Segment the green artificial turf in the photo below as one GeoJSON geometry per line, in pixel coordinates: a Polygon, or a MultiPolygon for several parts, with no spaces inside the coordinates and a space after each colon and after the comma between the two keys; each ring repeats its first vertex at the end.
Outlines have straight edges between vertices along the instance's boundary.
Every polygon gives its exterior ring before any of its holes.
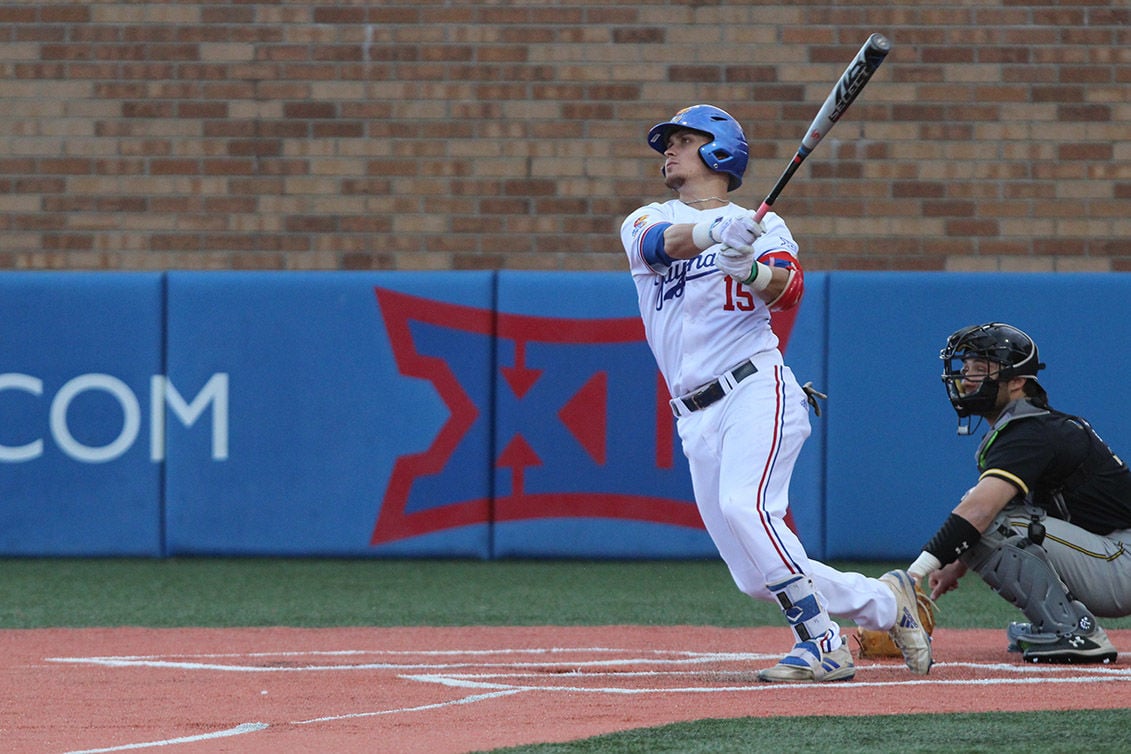
{"type": "MultiPolygon", "coordinates": [[[[736,590],[724,566],[717,561],[476,561],[197,558],[193,559],[0,559],[0,628],[111,626],[233,626],[572,625],[713,625],[727,627],[782,624],[776,604],[748,599],[736,590]]],[[[966,577],[960,589],[940,600],[939,625],[953,627],[1003,626],[1020,615],[974,577],[966,577]]],[[[839,563],[839,567],[878,576],[896,563],[839,563]]]]}
{"type": "Polygon", "coordinates": [[[764,754],[841,754],[1011,754],[1052,753],[1123,754],[1131,749],[1131,712],[1124,710],[1085,710],[1030,713],[967,713],[940,715],[896,715],[879,718],[864,716],[819,716],[704,720],[622,732],[572,742],[515,747],[493,750],[492,754],[764,754]]]}
{"type": "MultiPolygon", "coordinates": [[[[275,559],[268,558],[124,559],[0,559],[0,628],[30,628],[50,626],[228,626],[575,625],[779,625],[782,617],[774,603],[749,600],[736,590],[724,566],[718,561],[521,561],[275,559]]],[[[967,576],[957,590],[939,600],[939,625],[956,628],[1001,627],[1021,615],[974,576],[967,576]]],[[[876,576],[897,565],[893,563],[833,563],[838,567],[876,576]]],[[[1131,619],[1104,620],[1105,627],[1131,627],[1131,619]]]]}

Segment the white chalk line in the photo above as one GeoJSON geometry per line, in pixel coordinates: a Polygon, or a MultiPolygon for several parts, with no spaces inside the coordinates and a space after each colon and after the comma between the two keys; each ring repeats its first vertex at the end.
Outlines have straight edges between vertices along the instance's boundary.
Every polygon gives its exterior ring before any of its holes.
{"type": "MultiPolygon", "coordinates": [[[[703,669],[602,671],[611,667],[672,666],[687,668],[697,665],[737,662],[749,663],[777,659],[779,654],[625,649],[593,647],[471,650],[355,650],[206,654],[179,655],[186,658],[211,659],[258,659],[316,657],[476,657],[537,655],[555,658],[556,662],[511,661],[421,662],[377,662],[330,665],[271,666],[160,659],[158,655],[44,658],[49,662],[120,667],[141,667],[238,672],[291,672],[381,670],[398,670],[397,677],[409,681],[484,692],[426,705],[330,715],[287,723],[291,725],[307,725],[342,720],[435,710],[529,692],[545,692],[620,695],[732,693],[788,693],[812,688],[849,690],[867,687],[1028,685],[1045,683],[1072,684],[1131,681],[1131,669],[1100,665],[1049,665],[969,662],[935,663],[935,671],[951,667],[1012,674],[1016,676],[962,680],[925,677],[893,681],[850,681],[846,683],[742,684],[737,685],[624,687],[563,684],[525,684],[491,679],[583,678],[589,681],[604,679],[702,677],[703,669]],[[502,669],[506,672],[457,673],[453,672],[405,673],[411,670],[451,671],[459,668],[502,669]],[[612,659],[568,661],[562,655],[622,654],[612,659]]],[[[269,728],[267,723],[246,723],[227,730],[205,734],[66,753],[71,754],[98,754],[180,744],[251,733],[269,728]]],[[[858,670],[903,671],[903,665],[891,664],[857,665],[858,670]]],[[[752,670],[709,670],[714,676],[752,676],[752,670]]]]}
{"type": "Polygon", "coordinates": [[[303,725],[347,719],[378,716],[392,714],[424,711],[461,705],[525,692],[529,689],[521,688],[505,688],[491,693],[477,694],[457,699],[413,707],[385,710],[340,714],[293,722],[294,725],[303,725]]]}
{"type": "MultiPolygon", "coordinates": [[[[250,673],[307,672],[377,670],[427,670],[469,668],[525,668],[546,667],[547,662],[494,662],[472,661],[443,663],[429,662],[404,663],[400,662],[378,662],[322,665],[281,665],[210,663],[187,659],[179,660],[168,660],[155,656],[107,656],[103,657],[51,657],[44,660],[56,663],[91,664],[109,667],[139,667],[250,673]]],[[[617,667],[627,665],[691,665],[724,662],[757,662],[780,658],[780,654],[746,653],[720,653],[658,650],[622,650],[606,648],[582,648],[574,649],[557,648],[545,650],[520,650],[524,654],[602,653],[639,654],[652,654],[654,657],[638,657],[601,660],[585,660],[569,662],[571,668],[617,667]]],[[[304,653],[292,652],[288,653],[269,653],[213,655],[186,655],[185,658],[204,657],[250,658],[297,657],[304,653]]],[[[438,653],[422,652],[397,652],[392,654],[423,656],[447,656],[500,654],[504,651],[464,653],[446,650],[438,653]]],[[[334,654],[338,656],[381,655],[387,653],[382,651],[352,650],[338,653],[310,652],[315,656],[334,654]]],[[[515,653],[512,649],[504,653],[515,653]]]]}
{"type": "MultiPolygon", "coordinates": [[[[1131,675],[1124,671],[1121,675],[1106,676],[1102,673],[1069,677],[1024,677],[968,679],[944,679],[924,677],[895,681],[869,681],[853,680],[842,683],[800,683],[778,684],[755,683],[736,685],[628,687],[618,686],[588,686],[564,684],[520,684],[491,681],[476,675],[432,674],[401,676],[406,679],[458,688],[558,692],[621,695],[662,694],[744,693],[773,693],[816,688],[847,691],[863,688],[926,686],[1002,686],[1048,684],[1088,684],[1112,682],[1131,682],[1131,675]]],[[[957,662],[954,666],[989,669],[995,666],[957,662]]],[[[656,674],[640,673],[634,674],[618,673],[607,677],[644,676],[656,674]]],[[[594,680],[599,674],[579,674],[594,680]]],[[[502,675],[494,677],[520,677],[513,675],[502,675]]],[[[673,672],[662,675],[678,675],[673,672]]],[[[684,675],[698,675],[690,672],[684,675]]]]}
{"type": "MultiPolygon", "coordinates": [[[[1091,676],[1111,676],[1114,680],[1131,681],[1131,668],[1100,664],[1026,664],[955,662],[943,662],[932,665],[937,677],[937,671],[949,668],[966,668],[983,671],[1029,675],[1079,674],[1083,672],[1091,676]]],[[[702,671],[673,670],[669,671],[642,670],[638,671],[627,670],[604,673],[593,671],[584,671],[578,670],[560,671],[555,677],[582,676],[589,679],[601,677],[616,678],[700,675],[702,671]]],[[[547,678],[546,672],[506,672],[502,673],[457,673],[429,674],[429,676],[462,679],[520,678],[547,678]]],[[[856,670],[905,672],[904,666],[893,663],[858,665],[856,670]]],[[[711,674],[718,677],[733,676],[751,676],[752,670],[712,670],[711,674]]],[[[628,665],[645,664],[629,661],[621,663],[628,665]]],[[[416,678],[413,676],[401,676],[407,678],[416,678]]],[[[891,682],[878,682],[884,685],[891,682]]]]}
{"type": "MultiPolygon", "coordinates": [[[[549,655],[574,653],[591,654],[637,654],[668,655],[692,657],[707,657],[764,658],[772,655],[744,653],[727,653],[681,650],[648,650],[604,647],[550,647],[546,648],[500,648],[467,650],[314,650],[226,653],[176,653],[175,657],[220,659],[227,658],[319,657],[326,656],[342,657],[355,656],[415,656],[419,657],[513,655],[549,655]]],[[[129,655],[69,658],[45,658],[46,661],[62,662],[99,660],[128,662],[159,659],[170,655],[129,655]]]]}
{"type": "Polygon", "coordinates": [[[245,723],[230,729],[209,733],[183,737],[140,743],[129,744],[111,747],[68,752],[65,754],[104,754],[110,752],[114,752],[198,742],[202,741],[239,735],[254,732],[265,729],[270,726],[264,723],[245,723]]]}

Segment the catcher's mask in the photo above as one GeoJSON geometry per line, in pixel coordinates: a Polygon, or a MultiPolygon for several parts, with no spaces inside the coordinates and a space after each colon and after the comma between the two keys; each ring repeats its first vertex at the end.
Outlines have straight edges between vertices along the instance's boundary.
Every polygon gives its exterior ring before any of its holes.
{"type": "Polygon", "coordinates": [[[1036,345],[1026,333],[1008,324],[993,322],[964,328],[950,335],[940,355],[944,365],[941,377],[946,387],[949,399],[960,419],[973,415],[984,416],[994,411],[1000,383],[1021,376],[1032,382],[1025,393],[1044,402],[1048,399],[1045,392],[1036,379],[1036,373],[1046,365],[1040,363],[1036,345]]]}
{"type": "Polygon", "coordinates": [[[740,186],[748,161],[748,144],[742,128],[735,118],[725,111],[712,105],[698,104],[680,110],[670,120],[655,125],[649,130],[648,143],[652,148],[662,154],[666,153],[669,133],[681,127],[707,134],[712,140],[698,149],[701,159],[713,171],[728,174],[728,191],[733,191],[740,186]]]}

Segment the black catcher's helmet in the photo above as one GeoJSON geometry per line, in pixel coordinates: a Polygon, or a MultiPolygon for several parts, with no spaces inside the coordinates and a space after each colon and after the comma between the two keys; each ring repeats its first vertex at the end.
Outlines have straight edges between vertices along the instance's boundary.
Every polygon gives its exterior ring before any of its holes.
{"type": "Polygon", "coordinates": [[[1036,380],[1036,373],[1046,365],[1040,363],[1036,344],[1028,335],[1019,329],[1004,323],[993,322],[966,327],[952,334],[939,354],[944,364],[942,376],[950,400],[960,419],[972,415],[983,416],[994,410],[1000,381],[1024,376],[1033,382],[1027,393],[1044,401],[1046,397],[1043,389],[1036,380]],[[966,359],[983,359],[1000,365],[995,379],[984,379],[974,391],[966,392],[963,380],[963,366],[966,359]]]}

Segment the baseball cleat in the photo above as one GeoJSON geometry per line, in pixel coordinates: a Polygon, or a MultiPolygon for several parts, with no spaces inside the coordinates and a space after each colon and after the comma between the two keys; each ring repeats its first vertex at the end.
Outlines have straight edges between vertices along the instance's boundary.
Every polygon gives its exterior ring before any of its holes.
{"type": "Polygon", "coordinates": [[[1016,643],[1025,661],[1033,663],[1097,663],[1108,664],[1116,661],[1118,653],[1102,628],[1096,626],[1091,633],[1072,632],[1068,634],[1050,634],[1030,633],[1016,636],[1016,643]]]}
{"type": "Polygon", "coordinates": [[[823,654],[814,641],[803,641],[796,644],[793,648],[777,665],[758,672],[758,680],[765,682],[815,682],[851,680],[855,674],[855,668],[848,645],[843,642],[837,649],[823,654]]]}
{"type": "Polygon", "coordinates": [[[1007,637],[1008,641],[1007,648],[1007,652],[1014,653],[1019,653],[1022,651],[1018,640],[1025,636],[1034,634],[1032,624],[1028,622],[1011,622],[1007,628],[1007,637]]]}
{"type": "Polygon", "coordinates": [[[919,616],[914,582],[905,570],[892,570],[879,578],[892,589],[896,599],[897,610],[895,624],[888,630],[894,644],[899,648],[909,669],[916,674],[928,674],[932,663],[931,638],[920,621],[919,616]]]}

